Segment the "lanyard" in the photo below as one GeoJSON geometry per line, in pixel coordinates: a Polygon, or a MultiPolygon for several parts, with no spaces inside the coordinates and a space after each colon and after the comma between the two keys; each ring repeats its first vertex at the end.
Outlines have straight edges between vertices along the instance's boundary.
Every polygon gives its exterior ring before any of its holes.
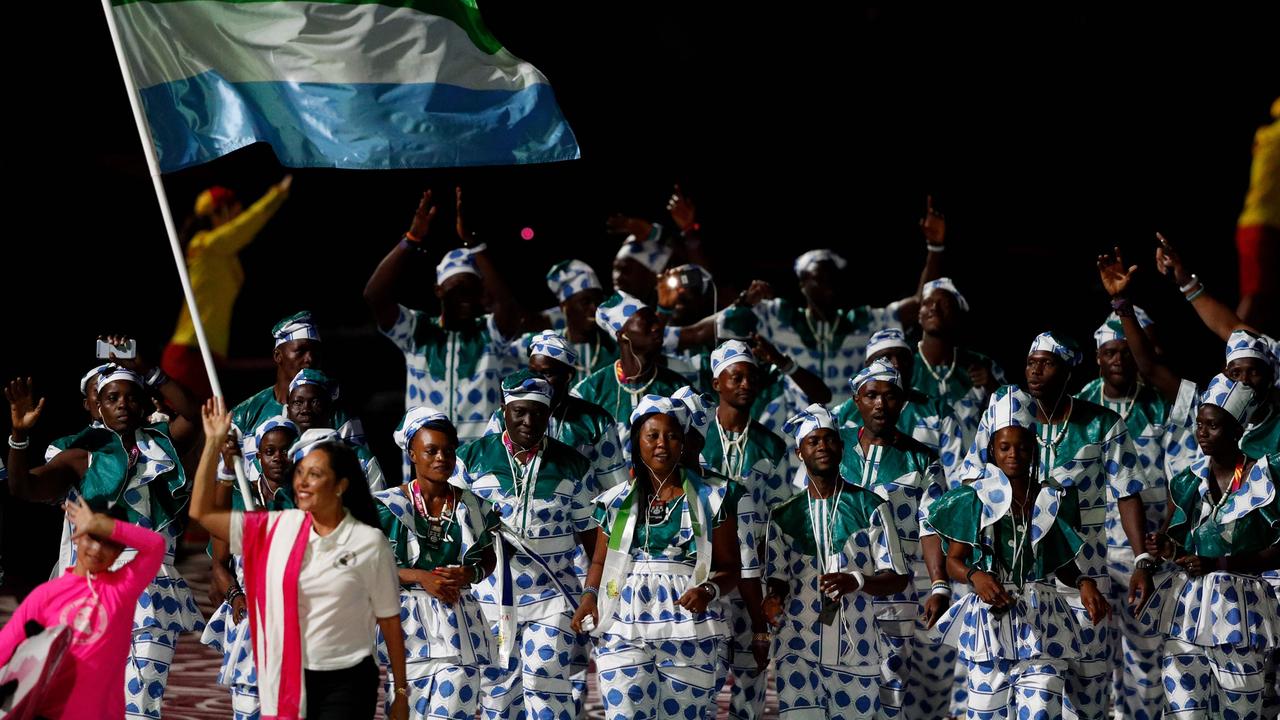
{"type": "Polygon", "coordinates": [[[531,537],[528,533],[528,526],[531,510],[532,496],[544,454],[546,440],[545,435],[534,451],[533,460],[526,465],[518,462],[514,457],[515,453],[506,448],[508,462],[517,501],[517,513],[520,518],[519,532],[526,537],[531,537]]]}

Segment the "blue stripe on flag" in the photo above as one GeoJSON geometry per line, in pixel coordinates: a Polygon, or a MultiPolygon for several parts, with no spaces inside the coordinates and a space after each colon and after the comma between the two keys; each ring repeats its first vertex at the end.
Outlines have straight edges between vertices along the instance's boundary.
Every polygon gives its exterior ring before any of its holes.
{"type": "Polygon", "coordinates": [[[572,131],[562,115],[549,85],[540,83],[519,91],[473,90],[445,84],[337,84],[269,82],[229,83],[212,70],[192,78],[142,89],[141,94],[163,172],[170,172],[211,160],[255,142],[268,142],[284,166],[359,169],[390,169],[540,163],[576,159],[581,155],[572,131]]]}

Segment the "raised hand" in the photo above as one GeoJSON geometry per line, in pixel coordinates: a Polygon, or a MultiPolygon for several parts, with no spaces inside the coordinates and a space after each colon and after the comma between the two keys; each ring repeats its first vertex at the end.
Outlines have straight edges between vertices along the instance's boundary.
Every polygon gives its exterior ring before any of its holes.
{"type": "Polygon", "coordinates": [[[89,535],[101,537],[109,536],[113,528],[114,522],[106,516],[94,512],[82,496],[77,495],[74,499],[69,499],[62,504],[67,520],[73,525],[72,540],[89,535]]]}
{"type": "Polygon", "coordinates": [[[656,289],[658,306],[665,308],[673,308],[678,299],[680,287],[678,279],[680,273],[673,268],[665,271],[658,276],[656,289]]]}
{"type": "Polygon", "coordinates": [[[206,442],[217,447],[220,453],[224,451],[227,437],[231,429],[232,422],[230,413],[226,409],[225,401],[219,397],[214,397],[206,401],[202,408],[202,419],[206,442]]]}
{"type": "Polygon", "coordinates": [[[1156,233],[1156,238],[1159,244],[1155,251],[1155,259],[1157,270],[1167,277],[1171,275],[1180,287],[1190,283],[1190,275],[1186,271],[1180,256],[1164,236],[1160,233],[1156,233]]]}
{"type": "Polygon", "coordinates": [[[1107,293],[1114,298],[1124,295],[1128,288],[1134,274],[1138,269],[1137,265],[1129,266],[1126,270],[1119,247],[1114,247],[1114,256],[1104,254],[1098,256],[1097,265],[1103,286],[1107,293]]]}
{"type": "Polygon", "coordinates": [[[685,230],[696,222],[696,207],[683,193],[680,187],[677,183],[674,187],[674,192],[668,202],[666,207],[672,218],[681,231],[685,230]]]}
{"type": "Polygon", "coordinates": [[[467,232],[464,221],[462,193],[461,186],[455,187],[455,226],[456,234],[466,247],[470,245],[471,235],[467,232]]]}
{"type": "Polygon", "coordinates": [[[783,366],[787,359],[776,347],[763,337],[757,333],[753,333],[750,337],[750,342],[753,355],[763,363],[770,365],[783,366]]]}
{"type": "Polygon", "coordinates": [[[775,296],[772,287],[767,281],[759,280],[753,280],[746,290],[743,291],[736,300],[736,304],[748,306],[753,306],[766,299],[771,299],[775,296]]]}
{"type": "Polygon", "coordinates": [[[5,389],[5,396],[10,405],[10,411],[12,428],[15,433],[26,434],[34,427],[44,407],[45,399],[41,397],[38,402],[33,399],[34,393],[32,379],[17,378],[10,382],[5,389]]]}
{"type": "MultiPolygon", "coordinates": [[[[109,353],[111,362],[115,363],[126,370],[130,370],[144,376],[151,371],[151,365],[142,357],[142,353],[137,351],[137,343],[134,343],[135,350],[131,358],[120,357],[113,352],[109,353]]],[[[127,335],[101,335],[97,338],[115,348],[122,348],[134,340],[127,335]]]]}
{"type": "Polygon", "coordinates": [[[918,221],[927,243],[932,246],[941,246],[945,244],[946,225],[945,216],[934,208],[931,194],[926,200],[926,210],[925,217],[918,221]]]}
{"type": "MultiPolygon", "coordinates": [[[[428,189],[424,192],[411,222],[411,226],[406,234],[411,241],[420,242],[425,238],[436,213],[436,208],[432,203],[432,191],[428,189]]],[[[460,201],[460,190],[459,192],[459,203],[460,201]]]]}

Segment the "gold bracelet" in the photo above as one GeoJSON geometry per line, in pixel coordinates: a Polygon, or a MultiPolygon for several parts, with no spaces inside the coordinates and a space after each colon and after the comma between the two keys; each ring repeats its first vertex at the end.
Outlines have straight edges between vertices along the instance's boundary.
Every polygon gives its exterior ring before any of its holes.
{"type": "Polygon", "coordinates": [[[399,696],[408,697],[408,692],[407,687],[403,686],[395,688],[395,694],[399,696]]]}

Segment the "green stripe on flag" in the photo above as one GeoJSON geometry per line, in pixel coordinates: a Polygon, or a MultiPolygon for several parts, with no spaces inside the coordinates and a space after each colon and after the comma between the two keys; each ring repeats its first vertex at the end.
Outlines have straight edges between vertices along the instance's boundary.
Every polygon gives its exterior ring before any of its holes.
{"type": "MultiPolygon", "coordinates": [[[[309,3],[339,5],[381,5],[393,8],[405,8],[448,19],[464,30],[475,46],[487,54],[493,54],[502,49],[502,45],[485,25],[474,0],[303,0],[309,3]]],[[[111,6],[116,7],[145,3],[157,5],[197,1],[193,0],[111,0],[111,6]]],[[[247,4],[278,3],[283,0],[198,0],[204,2],[214,1],[230,5],[247,4]]]]}
{"type": "Polygon", "coordinates": [[[628,519],[633,509],[637,491],[636,482],[633,481],[619,510],[609,536],[609,550],[622,551],[623,536],[628,519]]]}

